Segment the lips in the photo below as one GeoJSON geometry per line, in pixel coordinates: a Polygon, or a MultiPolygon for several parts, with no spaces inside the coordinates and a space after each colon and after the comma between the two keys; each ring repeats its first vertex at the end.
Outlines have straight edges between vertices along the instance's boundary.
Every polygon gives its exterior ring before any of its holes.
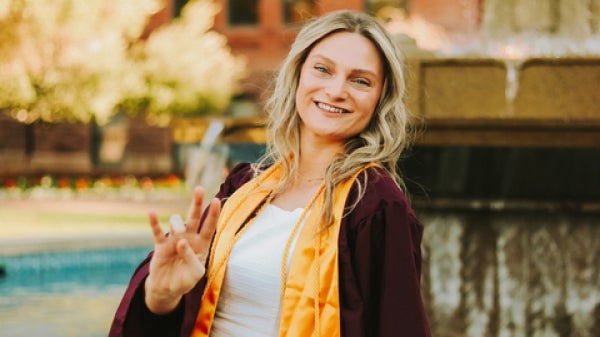
{"type": "Polygon", "coordinates": [[[347,110],[342,108],[337,107],[324,103],[320,102],[316,102],[317,107],[319,107],[319,108],[332,113],[337,113],[341,114],[345,113],[349,113],[350,111],[347,110]]]}

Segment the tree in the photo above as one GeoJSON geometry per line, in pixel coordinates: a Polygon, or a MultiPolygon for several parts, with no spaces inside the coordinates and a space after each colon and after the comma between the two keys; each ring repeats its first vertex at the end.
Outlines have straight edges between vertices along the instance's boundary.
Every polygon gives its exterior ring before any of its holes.
{"type": "Polygon", "coordinates": [[[0,71],[0,110],[23,122],[30,123],[40,120],[49,122],[94,120],[101,124],[109,120],[112,115],[120,111],[160,116],[164,121],[168,116],[198,114],[221,110],[227,105],[243,70],[243,61],[231,55],[223,37],[209,30],[217,8],[210,0],[191,0],[184,9],[184,15],[154,32],[145,40],[141,38],[150,16],[162,7],[162,0],[0,0],[0,71]]]}
{"type": "Polygon", "coordinates": [[[245,65],[244,60],[231,54],[224,36],[211,30],[218,8],[211,0],[190,1],[183,9],[181,16],[168,25],[163,26],[154,31],[147,40],[139,42],[131,51],[136,59],[147,85],[147,91],[132,100],[134,109],[139,109],[150,118],[160,121],[168,121],[171,117],[200,116],[222,113],[237,89],[237,84],[243,77],[245,65]]]}

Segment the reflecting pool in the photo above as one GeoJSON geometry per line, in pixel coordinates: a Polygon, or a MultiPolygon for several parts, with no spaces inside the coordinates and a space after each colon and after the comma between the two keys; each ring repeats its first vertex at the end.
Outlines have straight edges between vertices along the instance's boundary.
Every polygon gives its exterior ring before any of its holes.
{"type": "Polygon", "coordinates": [[[135,248],[122,248],[58,252],[2,257],[0,255],[0,264],[6,266],[6,275],[0,278],[0,336],[7,337],[43,336],[48,337],[98,337],[107,335],[117,305],[136,266],[149,253],[150,247],[137,247],[135,248]]]}

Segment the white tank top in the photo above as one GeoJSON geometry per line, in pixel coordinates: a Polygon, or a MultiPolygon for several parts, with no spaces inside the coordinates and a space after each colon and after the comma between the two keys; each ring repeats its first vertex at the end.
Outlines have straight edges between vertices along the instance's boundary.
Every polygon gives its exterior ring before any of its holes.
{"type": "MultiPolygon", "coordinates": [[[[269,204],[256,219],[236,243],[231,252],[210,335],[212,337],[253,337],[278,336],[281,293],[281,261],[286,243],[303,210],[299,208],[292,211],[287,211],[269,204]]],[[[299,231],[294,239],[288,255],[288,268],[298,235],[299,231]]]]}

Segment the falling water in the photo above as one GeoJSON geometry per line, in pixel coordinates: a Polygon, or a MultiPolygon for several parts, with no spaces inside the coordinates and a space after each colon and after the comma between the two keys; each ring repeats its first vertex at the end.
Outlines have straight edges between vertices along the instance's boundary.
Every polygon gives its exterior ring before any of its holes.
{"type": "Polygon", "coordinates": [[[600,225],[600,216],[546,215],[519,213],[429,213],[422,218],[426,224],[423,247],[425,262],[423,286],[433,328],[433,335],[437,337],[465,336],[474,337],[600,337],[600,225]]]}
{"type": "Polygon", "coordinates": [[[524,50],[518,46],[512,45],[509,44],[501,48],[499,53],[504,61],[506,69],[505,94],[506,106],[506,110],[505,114],[508,116],[515,116],[514,104],[520,85],[520,72],[526,55],[524,50]]]}
{"type": "Polygon", "coordinates": [[[514,116],[514,103],[519,87],[519,74],[522,63],[518,61],[512,60],[505,60],[506,70],[505,98],[506,100],[506,115],[510,116],[514,116]]]}
{"type": "Polygon", "coordinates": [[[198,145],[188,149],[188,161],[186,169],[186,185],[190,188],[199,185],[204,186],[207,196],[214,195],[222,179],[223,171],[226,165],[226,160],[228,153],[228,147],[222,144],[217,144],[218,139],[225,127],[224,121],[215,119],[210,121],[207,129],[201,141],[198,145]]]}

